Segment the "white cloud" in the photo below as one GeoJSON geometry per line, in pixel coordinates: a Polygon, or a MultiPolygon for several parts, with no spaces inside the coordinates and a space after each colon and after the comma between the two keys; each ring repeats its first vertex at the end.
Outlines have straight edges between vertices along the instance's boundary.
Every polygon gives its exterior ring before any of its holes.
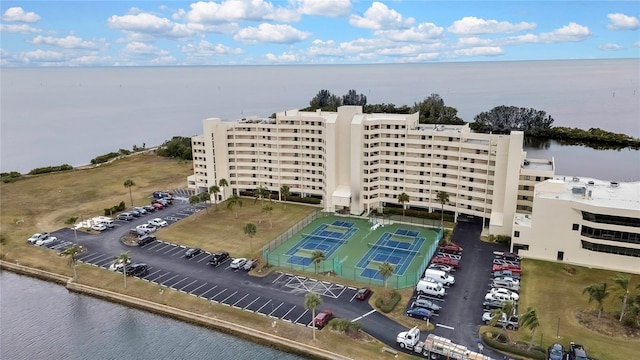
{"type": "Polygon", "coordinates": [[[493,41],[489,39],[485,39],[477,37],[462,37],[458,39],[458,41],[457,45],[463,47],[487,46],[493,43],[493,41]]]}
{"type": "Polygon", "coordinates": [[[586,27],[573,22],[572,22],[567,25],[560,28],[556,29],[551,32],[542,33],[538,35],[532,34],[528,34],[506,38],[501,40],[501,44],[513,45],[527,43],[546,43],[569,42],[579,42],[584,40],[591,36],[590,30],[586,27]]]}
{"type": "Polygon", "coordinates": [[[279,55],[275,55],[271,53],[267,53],[265,56],[267,60],[271,62],[288,63],[293,63],[298,61],[299,59],[298,55],[291,53],[285,52],[279,55]]]}
{"type": "Polygon", "coordinates": [[[638,41],[634,43],[631,45],[634,47],[640,48],[640,41],[638,41]]]}
{"type": "Polygon", "coordinates": [[[640,20],[636,17],[623,14],[619,13],[612,13],[607,15],[610,22],[606,27],[610,30],[635,30],[640,29],[640,20]]]}
{"type": "Polygon", "coordinates": [[[46,37],[39,35],[30,41],[32,44],[37,45],[43,44],[61,48],[70,49],[88,49],[92,50],[99,49],[101,45],[95,42],[82,40],[82,39],[73,35],[69,35],[63,38],[56,38],[48,36],[46,37]]]}
{"type": "Polygon", "coordinates": [[[166,18],[161,18],[155,15],[147,13],[139,13],[141,14],[119,16],[113,15],[107,21],[109,27],[130,33],[134,33],[142,34],[154,37],[163,37],[173,39],[177,39],[186,38],[191,36],[195,33],[185,24],[177,24],[166,18]]]}
{"type": "Polygon", "coordinates": [[[279,43],[283,44],[293,43],[304,40],[310,36],[310,33],[301,31],[289,25],[277,25],[265,23],[260,25],[257,27],[248,27],[241,30],[234,36],[235,40],[247,43],[265,42],[266,43],[279,43]]]}
{"type": "Polygon", "coordinates": [[[490,47],[487,46],[483,47],[475,47],[463,49],[456,50],[452,53],[457,56],[493,56],[502,55],[504,52],[502,48],[493,46],[494,47],[490,47]]]}
{"type": "Polygon", "coordinates": [[[488,20],[475,17],[463,17],[463,18],[454,22],[447,30],[452,33],[459,35],[489,34],[504,33],[510,33],[535,29],[537,25],[533,23],[522,22],[515,24],[506,21],[488,20]]]}
{"type": "Polygon", "coordinates": [[[39,49],[33,51],[23,52],[19,55],[20,60],[26,63],[35,62],[60,62],[65,60],[65,57],[63,53],[54,51],[46,51],[39,49]]]}
{"type": "Polygon", "coordinates": [[[444,29],[432,23],[423,23],[415,27],[403,30],[379,30],[375,32],[375,35],[394,41],[405,42],[425,42],[442,37],[444,29]]]}
{"type": "Polygon", "coordinates": [[[616,51],[624,49],[621,45],[613,43],[606,43],[598,46],[599,49],[605,51],[616,51]]]}
{"type": "Polygon", "coordinates": [[[394,10],[388,8],[385,4],[379,2],[375,2],[365,11],[364,16],[352,15],[349,20],[349,23],[354,26],[362,28],[366,28],[376,30],[401,29],[410,27],[415,21],[413,18],[404,18],[401,14],[394,10]]]}
{"type": "Polygon", "coordinates": [[[164,56],[169,55],[168,51],[160,49],[158,47],[151,45],[139,42],[134,42],[127,44],[123,50],[124,54],[129,56],[150,55],[160,55],[164,56]]]}
{"type": "Polygon", "coordinates": [[[300,13],[307,15],[316,15],[321,16],[336,17],[348,14],[351,9],[351,5],[350,0],[298,0],[300,13]]]}
{"type": "Polygon", "coordinates": [[[150,63],[154,65],[168,65],[175,64],[177,61],[175,57],[171,56],[161,56],[151,60],[150,63]]]}
{"type": "Polygon", "coordinates": [[[206,24],[234,22],[243,20],[252,21],[273,20],[280,21],[284,21],[291,18],[295,13],[282,8],[274,9],[272,4],[263,0],[229,0],[218,3],[211,1],[207,2],[201,1],[190,4],[191,9],[185,15],[185,19],[189,22],[206,24]]]}
{"type": "Polygon", "coordinates": [[[5,12],[2,16],[2,21],[10,21],[30,23],[34,23],[40,20],[40,16],[33,12],[26,12],[20,7],[11,7],[5,11],[5,12]]]}
{"type": "Polygon", "coordinates": [[[184,46],[179,47],[181,51],[189,56],[196,57],[208,57],[222,55],[234,55],[241,54],[243,51],[239,48],[233,48],[226,46],[222,44],[214,44],[206,40],[202,40],[196,44],[190,43],[184,46]]]}
{"type": "Polygon", "coordinates": [[[0,31],[10,33],[12,33],[29,34],[41,32],[41,30],[30,26],[26,24],[0,24],[0,31]]]}

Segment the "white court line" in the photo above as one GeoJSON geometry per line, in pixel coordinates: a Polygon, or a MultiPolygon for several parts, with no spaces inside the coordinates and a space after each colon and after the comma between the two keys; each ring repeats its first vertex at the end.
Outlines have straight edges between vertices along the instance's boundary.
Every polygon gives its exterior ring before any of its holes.
{"type": "Polygon", "coordinates": [[[352,320],[352,322],[354,322],[359,320],[371,314],[376,312],[375,308],[374,310],[372,310],[365,314],[352,320]]]}

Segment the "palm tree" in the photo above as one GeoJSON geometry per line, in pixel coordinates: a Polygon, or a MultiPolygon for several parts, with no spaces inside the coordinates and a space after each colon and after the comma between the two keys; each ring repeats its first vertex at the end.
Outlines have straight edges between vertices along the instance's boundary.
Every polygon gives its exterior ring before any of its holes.
{"type": "Polygon", "coordinates": [[[211,197],[211,195],[207,192],[203,192],[199,194],[199,200],[203,202],[205,202],[205,209],[208,214],[208,209],[207,202],[210,201],[211,197]]]}
{"type": "MultiPolygon", "coordinates": [[[[307,310],[311,310],[312,314],[312,322],[315,320],[315,312],[316,308],[322,304],[322,298],[318,294],[310,292],[305,295],[305,307],[307,310]]],[[[316,328],[314,323],[312,323],[313,335],[313,340],[315,341],[316,340],[316,336],[315,332],[316,328]]]]}
{"type": "Polygon", "coordinates": [[[630,277],[620,274],[619,274],[613,279],[616,285],[616,291],[622,293],[621,297],[622,299],[622,306],[620,315],[619,322],[621,322],[624,316],[627,306],[629,294],[630,277]]]}
{"type": "Polygon", "coordinates": [[[280,189],[280,193],[281,197],[284,201],[284,207],[286,210],[286,204],[287,198],[290,194],[290,187],[286,185],[282,185],[280,189]]]}
{"type": "Polygon", "coordinates": [[[131,188],[136,185],[132,179],[128,179],[123,183],[124,187],[129,189],[131,202],[131,206],[133,206],[134,205],[132,197],[132,190],[131,188]]]}
{"type": "MultiPolygon", "coordinates": [[[[240,197],[236,194],[234,193],[229,198],[227,204],[227,208],[232,210],[234,206],[238,205],[236,206],[242,207],[242,201],[240,197]]],[[[235,218],[238,218],[238,213],[239,212],[235,211],[235,218]]]]}
{"type": "Polygon", "coordinates": [[[217,185],[213,185],[209,188],[209,192],[214,195],[215,202],[216,208],[217,210],[217,195],[220,191],[220,187],[217,185]]]}
{"type": "Polygon", "coordinates": [[[323,251],[319,250],[314,250],[311,255],[311,259],[315,266],[315,272],[318,273],[318,268],[321,262],[325,260],[325,254],[323,251]]]}
{"type": "Polygon", "coordinates": [[[585,294],[586,292],[589,296],[589,303],[596,301],[598,305],[598,318],[600,319],[603,308],[603,304],[604,300],[611,294],[607,291],[607,282],[602,283],[592,284],[584,288],[582,293],[585,294]]]}
{"type": "Polygon", "coordinates": [[[411,200],[410,199],[409,195],[404,192],[402,192],[398,197],[398,202],[402,205],[403,211],[403,218],[405,215],[405,203],[407,203],[411,200]]]}
{"type": "Polygon", "coordinates": [[[130,263],[131,261],[131,257],[128,251],[126,252],[120,253],[119,255],[114,257],[114,262],[122,264],[123,268],[122,268],[124,283],[124,287],[126,290],[126,265],[130,263]]]}
{"type": "Polygon", "coordinates": [[[72,268],[73,272],[73,280],[76,281],[77,279],[77,272],[76,268],[77,264],[77,257],[83,250],[83,248],[77,244],[73,244],[61,252],[61,255],[68,256],[69,258],[69,266],[72,268]]]}
{"type": "Polygon", "coordinates": [[[269,193],[267,188],[261,185],[256,189],[255,194],[256,198],[255,200],[256,202],[259,198],[261,201],[261,205],[264,205],[264,198],[268,196],[268,192],[269,193]]]}
{"type": "Polygon", "coordinates": [[[77,230],[75,226],[76,221],[77,223],[78,217],[70,217],[65,221],[65,225],[73,225],[73,226],[75,241],[77,244],[77,230]]]}
{"type": "Polygon", "coordinates": [[[525,327],[532,331],[531,337],[528,349],[530,351],[533,346],[533,342],[535,335],[536,330],[540,325],[536,310],[532,307],[528,307],[525,313],[519,316],[519,324],[521,327],[525,327]]]}
{"type": "Polygon", "coordinates": [[[441,206],[441,228],[444,229],[444,219],[443,221],[444,215],[444,206],[448,201],[449,203],[449,195],[447,192],[443,191],[438,191],[437,196],[437,200],[440,202],[441,206]]]}
{"type": "Polygon", "coordinates": [[[193,195],[189,197],[189,201],[190,205],[195,205],[202,201],[199,195],[193,195]]]}
{"type": "MultiPolygon", "coordinates": [[[[515,312],[516,306],[513,301],[503,301],[500,308],[492,310],[491,313],[492,317],[489,323],[490,326],[495,326],[501,319],[504,313],[507,319],[515,312]]],[[[506,334],[508,339],[508,333],[506,333],[506,329],[507,323],[503,322],[501,326],[501,330],[496,336],[495,338],[499,338],[502,334],[506,334]]]]}
{"type": "Polygon", "coordinates": [[[269,202],[265,204],[264,204],[262,208],[262,211],[266,213],[269,218],[270,224],[270,228],[272,228],[272,221],[271,216],[270,216],[273,209],[273,207],[271,203],[269,202]]]}
{"type": "Polygon", "coordinates": [[[251,223],[247,223],[243,228],[244,233],[247,235],[248,235],[250,242],[250,248],[252,251],[252,240],[251,242],[252,237],[256,234],[257,230],[257,228],[255,224],[251,223]]]}
{"type": "Polygon", "coordinates": [[[229,185],[226,179],[222,178],[218,180],[218,186],[222,189],[223,197],[224,199],[224,194],[225,194],[224,190],[225,190],[224,188],[229,186],[229,185]]]}
{"type": "Polygon", "coordinates": [[[387,287],[387,281],[390,276],[394,273],[395,269],[395,267],[388,262],[386,260],[384,263],[380,265],[378,270],[381,276],[382,276],[384,280],[384,284],[385,290],[387,287]]]}

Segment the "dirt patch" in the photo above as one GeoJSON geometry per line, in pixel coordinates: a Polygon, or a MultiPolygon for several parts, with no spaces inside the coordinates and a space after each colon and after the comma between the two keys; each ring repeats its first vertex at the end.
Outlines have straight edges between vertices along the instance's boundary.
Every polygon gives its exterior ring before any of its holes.
{"type": "Polygon", "coordinates": [[[137,243],[138,238],[136,235],[130,234],[126,234],[121,238],[121,242],[129,246],[138,246],[138,241],[137,243]]]}
{"type": "Polygon", "coordinates": [[[573,267],[568,266],[564,266],[563,269],[565,272],[566,273],[570,275],[576,275],[577,273],[577,269],[573,267]]]}
{"type": "Polygon", "coordinates": [[[606,336],[627,338],[634,339],[640,339],[640,329],[636,329],[623,326],[616,317],[611,314],[603,312],[599,320],[597,311],[579,310],[575,310],[574,315],[575,319],[582,325],[590,330],[606,336]]]}

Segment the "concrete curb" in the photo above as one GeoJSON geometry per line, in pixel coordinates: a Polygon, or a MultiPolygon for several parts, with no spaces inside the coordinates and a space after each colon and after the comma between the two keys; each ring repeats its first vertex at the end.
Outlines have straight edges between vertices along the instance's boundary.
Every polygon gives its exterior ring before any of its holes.
{"type": "Polygon", "coordinates": [[[72,278],[42,270],[0,260],[0,269],[7,270],[17,273],[64,285],[68,290],[147,311],[174,318],[179,320],[214,329],[240,337],[244,339],[282,349],[291,352],[311,357],[315,359],[325,359],[350,360],[350,358],[302,343],[296,343],[289,339],[284,338],[220,319],[217,319],[138,298],[73,282],[72,278]]]}

